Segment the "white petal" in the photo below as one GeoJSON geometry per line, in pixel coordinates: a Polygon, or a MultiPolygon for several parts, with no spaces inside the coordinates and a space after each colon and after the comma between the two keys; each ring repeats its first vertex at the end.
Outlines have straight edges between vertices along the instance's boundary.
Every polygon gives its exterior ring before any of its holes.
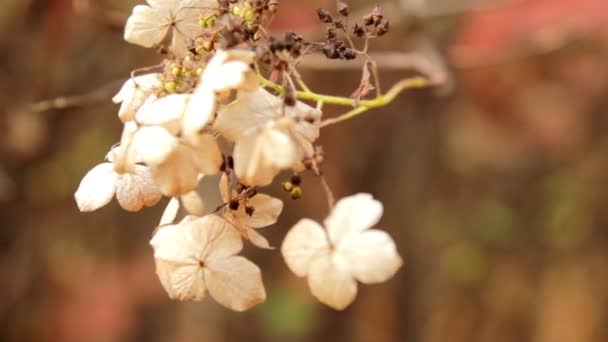
{"type": "Polygon", "coordinates": [[[287,133],[279,129],[269,128],[262,131],[258,138],[258,143],[261,147],[264,163],[283,170],[290,168],[296,163],[301,160],[298,150],[291,136],[287,133]]]}
{"type": "Polygon", "coordinates": [[[315,258],[311,263],[308,278],[308,284],[313,295],[321,302],[337,310],[342,310],[352,303],[356,296],[357,292],[357,284],[349,272],[346,262],[337,255],[329,253],[315,258]]]}
{"type": "Polygon", "coordinates": [[[202,135],[192,136],[187,139],[186,144],[190,149],[190,154],[194,163],[200,172],[206,175],[212,175],[218,173],[223,162],[223,156],[215,138],[207,133],[202,135]]]}
{"type": "Polygon", "coordinates": [[[145,5],[138,5],[134,7],[133,12],[127,21],[124,34],[124,39],[128,42],[146,47],[151,47],[161,42],[165,37],[170,26],[170,22],[168,22],[166,17],[161,14],[158,10],[145,5]]]}
{"type": "Polygon", "coordinates": [[[172,134],[175,135],[180,131],[181,126],[181,121],[185,112],[189,105],[191,99],[190,95],[180,94],[172,94],[153,101],[145,102],[136,113],[137,122],[143,125],[158,125],[163,127],[172,134]]]}
{"type": "Polygon", "coordinates": [[[219,185],[219,189],[222,200],[225,203],[229,201],[230,200],[231,190],[228,177],[225,173],[223,173],[220,179],[219,185]]]}
{"type": "Polygon", "coordinates": [[[159,89],[162,85],[159,79],[159,74],[155,73],[151,73],[131,78],[125,82],[118,93],[112,99],[114,103],[121,103],[118,115],[122,122],[126,122],[134,119],[136,112],[153,93],[155,89],[159,89]]]}
{"type": "Polygon", "coordinates": [[[242,222],[235,218],[233,213],[234,212],[230,211],[225,214],[225,218],[234,225],[236,229],[241,235],[244,238],[250,241],[254,245],[259,248],[266,249],[275,249],[271,247],[268,241],[264,236],[260,234],[254,229],[242,223],[242,222]]]}
{"type": "Polygon", "coordinates": [[[179,141],[164,128],[159,126],[147,126],[139,129],[135,135],[133,141],[132,146],[143,162],[151,166],[164,163],[169,157],[178,147],[179,141]]]}
{"type": "Polygon", "coordinates": [[[193,241],[191,232],[188,232],[186,225],[190,222],[183,223],[183,221],[178,224],[161,227],[156,231],[150,242],[154,250],[154,257],[159,260],[170,262],[180,266],[187,265],[198,265],[201,260],[197,258],[207,246],[198,244],[198,241],[193,241]]]}
{"type": "Polygon", "coordinates": [[[131,173],[135,172],[135,166],[137,162],[140,162],[137,152],[132,146],[133,139],[138,129],[138,127],[136,123],[132,121],[127,121],[124,125],[119,146],[111,150],[107,155],[112,157],[108,159],[114,162],[114,168],[117,173],[131,173]]]}
{"type": "Polygon", "coordinates": [[[254,207],[254,212],[250,217],[245,210],[245,206],[240,206],[236,214],[240,222],[248,226],[255,228],[260,228],[275,224],[283,209],[283,203],[280,199],[271,197],[271,196],[264,194],[258,194],[247,200],[247,205],[254,207]]]}
{"type": "Polygon", "coordinates": [[[156,273],[160,280],[161,284],[166,291],[170,298],[175,298],[174,291],[171,280],[172,275],[179,266],[173,263],[157,259],[155,259],[155,263],[156,273]]]}
{"type": "Polygon", "coordinates": [[[96,210],[104,206],[110,202],[115,192],[115,186],[118,175],[114,172],[112,163],[103,163],[96,166],[87,173],[82,180],[75,194],[75,199],[80,211],[84,212],[88,212],[96,210]]]}
{"type": "Polygon", "coordinates": [[[261,88],[257,90],[252,92],[240,92],[237,100],[220,110],[214,124],[214,128],[223,134],[223,136],[232,141],[235,141],[245,136],[250,134],[258,128],[263,126],[270,121],[280,117],[280,109],[283,105],[282,100],[274,95],[261,88]]]}
{"type": "Polygon", "coordinates": [[[323,228],[315,221],[308,219],[302,219],[289,231],[284,240],[281,247],[281,252],[289,269],[297,275],[301,277],[306,276],[309,272],[310,265],[313,259],[320,254],[324,254],[329,250],[329,246],[326,234],[323,228]]]}
{"type": "Polygon", "coordinates": [[[194,190],[198,187],[200,177],[200,172],[198,168],[193,162],[190,150],[181,145],[177,145],[176,150],[169,154],[162,163],[151,165],[151,169],[153,174],[154,180],[164,195],[172,197],[183,195],[194,190]]]}
{"type": "Polygon", "coordinates": [[[252,262],[240,256],[234,256],[229,258],[210,261],[205,264],[205,275],[208,289],[212,297],[221,304],[235,311],[244,311],[266,300],[266,294],[262,280],[260,269],[252,262]]]}
{"type": "Polygon", "coordinates": [[[249,185],[266,186],[272,183],[273,179],[281,170],[290,168],[298,159],[297,152],[294,147],[293,142],[288,135],[276,129],[269,128],[262,131],[259,135],[249,136],[239,139],[235,145],[235,149],[233,154],[235,165],[235,172],[241,182],[249,185]]]}
{"type": "Polygon", "coordinates": [[[354,195],[344,198],[338,201],[329,216],[325,221],[325,225],[327,228],[330,238],[333,243],[338,243],[345,235],[359,232],[372,227],[380,220],[383,210],[382,204],[378,201],[373,199],[372,195],[364,193],[354,195]]]}
{"type": "Polygon", "coordinates": [[[190,233],[192,234],[192,240],[199,245],[204,246],[204,251],[201,257],[206,263],[210,260],[220,259],[235,255],[241,251],[243,247],[243,243],[239,233],[236,230],[228,221],[216,215],[207,215],[207,216],[191,221],[186,224],[190,233]]]}
{"type": "Polygon", "coordinates": [[[181,196],[181,199],[184,207],[190,214],[198,216],[203,216],[205,210],[205,206],[203,200],[196,191],[192,191],[181,196]]]}
{"type": "Polygon", "coordinates": [[[244,237],[249,240],[252,244],[259,248],[266,249],[274,249],[269,243],[267,239],[262,235],[253,229],[249,227],[246,227],[244,233],[244,237]]]}
{"type": "Polygon", "coordinates": [[[191,98],[191,100],[185,113],[183,118],[182,129],[184,135],[189,136],[198,134],[207,124],[210,120],[215,110],[215,94],[212,90],[208,91],[205,87],[203,89],[195,91],[191,98]]]}
{"type": "Polygon", "coordinates": [[[180,204],[179,200],[175,197],[173,197],[169,202],[163,212],[159,225],[160,226],[171,224],[172,224],[177,216],[177,214],[180,208],[180,204]]]}
{"type": "Polygon", "coordinates": [[[205,284],[205,278],[203,268],[199,265],[190,265],[186,266],[179,266],[171,275],[171,283],[172,291],[168,291],[170,298],[178,300],[201,300],[206,297],[207,292],[207,288],[205,284]]]}
{"type": "Polygon", "coordinates": [[[153,180],[152,175],[148,167],[140,165],[135,165],[135,174],[125,174],[121,175],[116,183],[116,196],[119,203],[123,208],[129,211],[139,211],[145,206],[155,206],[162,197],[160,190],[153,180]]]}
{"type": "Polygon", "coordinates": [[[378,230],[371,230],[356,234],[350,235],[340,242],[336,252],[343,256],[346,261],[351,272],[355,278],[363,283],[370,284],[384,282],[393,276],[402,265],[402,260],[397,251],[394,242],[386,232],[378,230]]]}

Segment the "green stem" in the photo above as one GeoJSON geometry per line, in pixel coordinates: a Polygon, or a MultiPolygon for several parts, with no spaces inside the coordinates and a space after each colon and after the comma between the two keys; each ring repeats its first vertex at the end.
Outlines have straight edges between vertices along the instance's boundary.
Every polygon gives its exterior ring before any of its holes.
{"type": "MultiPolygon", "coordinates": [[[[371,100],[358,100],[351,98],[320,94],[310,91],[297,91],[296,94],[297,99],[314,101],[318,103],[329,104],[353,107],[355,108],[336,118],[331,118],[326,120],[321,123],[321,127],[325,127],[336,123],[344,121],[361,114],[371,109],[385,106],[390,103],[403,91],[409,89],[419,89],[427,87],[431,85],[430,81],[423,77],[413,77],[404,79],[398,82],[384,94],[377,97],[371,100]]],[[[264,78],[260,75],[260,79],[262,86],[273,89],[279,93],[283,93],[285,89],[281,86],[264,78]]]]}

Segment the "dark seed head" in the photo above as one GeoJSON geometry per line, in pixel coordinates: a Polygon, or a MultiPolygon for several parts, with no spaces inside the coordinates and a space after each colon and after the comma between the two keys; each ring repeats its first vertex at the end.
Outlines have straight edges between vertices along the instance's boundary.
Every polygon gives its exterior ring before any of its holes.
{"type": "Polygon", "coordinates": [[[298,175],[294,175],[290,178],[290,182],[294,185],[298,186],[302,184],[301,183],[302,181],[300,176],[298,175]]]}
{"type": "Polygon", "coordinates": [[[234,211],[238,210],[239,206],[239,202],[235,200],[229,202],[229,208],[234,211]]]}
{"type": "Polygon", "coordinates": [[[330,14],[327,10],[321,9],[317,9],[316,12],[318,16],[319,20],[320,20],[324,23],[331,23],[333,20],[330,14]]]}
{"type": "Polygon", "coordinates": [[[337,5],[338,12],[343,16],[346,17],[349,15],[349,7],[347,3],[341,0],[338,0],[337,5]]]}

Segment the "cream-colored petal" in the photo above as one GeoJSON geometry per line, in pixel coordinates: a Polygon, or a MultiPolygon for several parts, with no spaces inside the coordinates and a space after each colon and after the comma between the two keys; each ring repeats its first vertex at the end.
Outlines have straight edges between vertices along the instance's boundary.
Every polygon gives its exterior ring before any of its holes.
{"type": "Polygon", "coordinates": [[[205,210],[205,206],[203,201],[199,194],[195,190],[185,194],[181,196],[182,203],[184,207],[190,214],[198,216],[203,216],[205,210]]]}
{"type": "Polygon", "coordinates": [[[223,162],[223,156],[215,138],[211,135],[207,134],[203,134],[191,137],[187,141],[187,145],[191,150],[190,152],[193,162],[200,172],[206,175],[212,175],[218,173],[223,162]]]}
{"type": "Polygon", "coordinates": [[[254,213],[250,216],[246,214],[245,206],[240,206],[236,214],[239,220],[246,225],[255,228],[260,228],[275,224],[282,211],[283,207],[283,203],[280,199],[264,194],[258,194],[247,200],[247,206],[252,206],[254,209],[254,213]]]}
{"type": "Polygon", "coordinates": [[[201,300],[206,297],[207,290],[203,268],[201,265],[189,265],[177,267],[171,275],[171,284],[172,290],[169,292],[170,298],[178,300],[192,300],[194,301],[201,300]]]}
{"type": "Polygon", "coordinates": [[[291,168],[293,165],[301,160],[301,156],[295,142],[289,134],[281,129],[267,128],[258,136],[258,144],[260,144],[262,152],[262,156],[264,164],[283,170],[291,168]]]}
{"type": "Polygon", "coordinates": [[[200,244],[192,239],[192,233],[187,226],[191,221],[183,223],[183,221],[178,224],[160,227],[155,233],[150,242],[154,250],[154,258],[173,263],[180,266],[189,265],[198,265],[200,260],[199,256],[205,249],[207,245],[200,244]]]}
{"type": "Polygon", "coordinates": [[[112,157],[108,159],[114,162],[114,170],[118,173],[134,173],[136,163],[141,161],[136,150],[133,146],[133,140],[138,129],[137,124],[133,121],[127,121],[124,125],[119,146],[111,150],[107,155],[112,157]]]}
{"type": "Polygon", "coordinates": [[[274,249],[263,235],[259,234],[256,230],[249,227],[245,226],[244,235],[245,238],[249,240],[252,244],[259,248],[266,249],[274,249]]]}
{"type": "Polygon", "coordinates": [[[234,226],[244,239],[248,240],[254,245],[259,248],[266,249],[274,249],[263,235],[259,234],[256,230],[244,224],[234,216],[234,212],[230,211],[225,214],[225,218],[234,225],[234,226]]]}
{"type": "Polygon", "coordinates": [[[158,73],[151,73],[131,78],[125,82],[117,94],[112,99],[114,103],[121,103],[118,115],[122,122],[126,122],[134,119],[136,111],[140,108],[153,93],[155,89],[159,89],[162,85],[160,81],[158,73]]]}
{"type": "Polygon", "coordinates": [[[135,174],[124,174],[120,175],[116,183],[116,196],[119,203],[125,210],[136,212],[140,210],[145,206],[153,206],[157,204],[162,197],[160,190],[153,180],[152,175],[148,167],[140,165],[135,165],[135,174]]]}
{"type": "Polygon", "coordinates": [[[173,135],[177,135],[181,128],[181,121],[191,101],[191,95],[183,94],[172,94],[153,101],[148,101],[140,107],[136,114],[136,121],[142,125],[146,125],[161,126],[173,135]]]}
{"type": "Polygon", "coordinates": [[[168,203],[164,211],[163,212],[159,225],[160,226],[171,224],[174,222],[180,208],[180,203],[178,199],[179,198],[173,197],[168,203]]]}
{"type": "Polygon", "coordinates": [[[227,221],[223,218],[216,215],[211,214],[198,219],[193,220],[187,223],[188,231],[191,236],[191,240],[198,245],[205,246],[200,259],[206,261],[225,258],[239,253],[243,247],[243,243],[241,237],[232,224],[227,221]]]}
{"type": "Polygon", "coordinates": [[[262,280],[261,272],[257,265],[246,259],[240,256],[233,256],[233,257],[218,259],[206,262],[204,270],[208,289],[211,295],[217,302],[235,311],[244,311],[266,300],[266,294],[262,280]]]}
{"type": "Polygon", "coordinates": [[[363,283],[370,284],[384,282],[393,276],[402,265],[402,260],[397,251],[395,244],[392,239],[386,232],[378,230],[370,230],[357,234],[353,234],[348,236],[340,242],[336,252],[343,256],[346,261],[351,272],[356,279],[363,283]]]}
{"type": "Polygon", "coordinates": [[[306,276],[309,272],[310,264],[315,257],[321,254],[327,253],[329,246],[326,234],[322,226],[310,219],[302,219],[288,232],[281,246],[281,252],[289,269],[297,275],[301,277],[306,276]]]}
{"type": "Polygon", "coordinates": [[[233,155],[235,166],[235,172],[241,183],[249,185],[264,186],[271,184],[277,174],[283,169],[288,169],[285,166],[285,156],[289,157],[293,151],[291,141],[280,133],[276,134],[272,133],[263,133],[259,135],[247,136],[236,142],[233,155]],[[280,165],[276,162],[280,160],[280,165]]]}
{"type": "Polygon", "coordinates": [[[364,193],[360,193],[342,199],[338,201],[329,216],[325,221],[325,226],[327,229],[332,242],[337,243],[348,234],[357,233],[373,227],[381,218],[383,211],[383,205],[378,201],[373,199],[372,195],[364,193]]]}
{"type": "Polygon", "coordinates": [[[228,176],[224,173],[223,173],[220,179],[219,185],[219,189],[221,197],[223,202],[226,203],[231,199],[231,191],[232,191],[230,186],[228,176]]]}
{"type": "Polygon", "coordinates": [[[155,259],[155,265],[156,273],[163,287],[167,293],[170,298],[174,298],[174,292],[171,279],[172,275],[179,266],[179,265],[159,259],[155,259]]]}
{"type": "Polygon", "coordinates": [[[82,180],[75,194],[75,199],[77,203],[79,210],[83,212],[88,212],[96,210],[104,206],[109,203],[114,195],[116,187],[116,181],[118,176],[114,171],[112,163],[101,163],[89,171],[82,180]]]}
{"type": "Polygon", "coordinates": [[[199,134],[211,119],[215,110],[215,94],[213,91],[206,88],[197,88],[193,94],[187,109],[184,113],[182,124],[182,131],[185,136],[191,136],[199,134]]]}
{"type": "Polygon", "coordinates": [[[170,25],[165,16],[158,10],[145,5],[138,5],[135,6],[131,15],[128,19],[125,28],[124,35],[124,39],[128,42],[146,47],[152,47],[162,41],[166,35],[170,25]]]}
{"type": "Polygon", "coordinates": [[[200,177],[200,172],[196,165],[193,163],[191,154],[189,156],[190,151],[182,145],[178,145],[175,151],[169,154],[162,163],[150,165],[155,182],[159,187],[162,193],[167,196],[174,197],[182,195],[195,190],[198,186],[200,177]]]}
{"type": "Polygon", "coordinates": [[[348,266],[345,261],[338,255],[329,252],[313,259],[310,265],[308,276],[308,281],[309,287],[313,295],[321,302],[337,310],[343,310],[354,301],[357,293],[357,284],[355,280],[349,272],[348,266]]]}
{"type": "Polygon", "coordinates": [[[143,162],[151,166],[157,165],[165,162],[175,151],[178,147],[179,141],[164,128],[159,126],[148,126],[139,128],[133,139],[132,147],[143,162]]]}
{"type": "Polygon", "coordinates": [[[282,100],[276,96],[271,94],[262,88],[260,88],[255,91],[249,92],[239,92],[237,100],[229,105],[225,106],[218,111],[218,115],[214,123],[214,128],[220,132],[223,136],[232,141],[236,141],[256,131],[265,125],[270,121],[281,117],[282,100]]]}
{"type": "Polygon", "coordinates": [[[246,80],[246,74],[253,71],[252,70],[249,64],[239,61],[231,61],[233,62],[228,62],[215,69],[208,68],[202,77],[203,84],[209,87],[216,92],[220,92],[232,89],[238,89],[246,80]]]}

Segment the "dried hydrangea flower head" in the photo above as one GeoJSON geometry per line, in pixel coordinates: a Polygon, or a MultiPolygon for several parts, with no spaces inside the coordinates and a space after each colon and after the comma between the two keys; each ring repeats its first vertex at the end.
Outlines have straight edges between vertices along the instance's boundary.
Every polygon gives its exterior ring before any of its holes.
{"type": "MultiPolygon", "coordinates": [[[[351,196],[336,202],[321,169],[326,158],[318,142],[322,128],[354,117],[371,109],[389,104],[402,90],[429,85],[423,78],[403,79],[385,93],[381,91],[373,61],[367,51],[369,41],[386,33],[389,25],[378,8],[351,27],[352,21],[333,17],[328,11],[317,11],[319,18],[328,28],[328,39],[322,42],[308,42],[296,33],[287,33],[283,39],[271,37],[267,26],[277,12],[278,0],[147,0],[147,4],[135,6],[126,24],[124,35],[126,41],[142,46],[158,48],[164,60],[158,65],[134,71],[112,100],[119,105],[118,116],[124,127],[120,142],[112,148],[106,159],[86,174],[74,196],[80,211],[92,211],[108,204],[114,196],[125,210],[134,211],[157,204],[163,195],[170,198],[151,240],[159,280],[171,299],[200,301],[208,295],[226,307],[240,312],[266,300],[261,269],[251,261],[239,255],[245,239],[261,249],[272,250],[271,243],[257,230],[277,223],[284,206],[283,200],[261,193],[259,187],[272,186],[288,191],[292,200],[303,196],[302,172],[311,173],[324,186],[331,211],[323,226],[309,219],[303,219],[290,230],[281,246],[281,253],[289,268],[299,277],[307,277],[311,291],[321,302],[342,310],[355,299],[358,281],[366,284],[382,282],[392,277],[403,263],[394,243],[387,233],[372,228],[380,218],[383,206],[366,193],[351,196]],[[319,94],[310,90],[296,69],[300,61],[315,52],[322,52],[329,59],[365,59],[361,83],[351,97],[319,94]],[[221,202],[209,207],[202,199],[209,197],[198,192],[203,177],[219,182],[221,202]],[[324,105],[346,106],[349,110],[341,116],[323,119],[324,105]],[[282,173],[289,173],[290,181],[281,182],[282,173]],[[361,50],[354,43],[355,38],[363,40],[361,50]],[[182,208],[186,216],[176,223],[182,208]],[[371,90],[376,90],[376,97],[370,98],[371,90]],[[168,49],[163,46],[170,34],[168,49]]],[[[339,2],[339,15],[347,18],[349,11],[344,2],[339,2]]]]}
{"type": "Polygon", "coordinates": [[[391,237],[385,232],[371,228],[378,222],[382,214],[382,204],[374,199],[368,194],[359,194],[339,200],[325,222],[325,227],[310,219],[303,219],[292,228],[284,240],[281,251],[289,268],[300,277],[308,276],[308,283],[312,293],[322,302],[341,311],[353,302],[357,292],[357,281],[367,284],[384,282],[393,276],[402,264],[402,260],[391,237]]]}

